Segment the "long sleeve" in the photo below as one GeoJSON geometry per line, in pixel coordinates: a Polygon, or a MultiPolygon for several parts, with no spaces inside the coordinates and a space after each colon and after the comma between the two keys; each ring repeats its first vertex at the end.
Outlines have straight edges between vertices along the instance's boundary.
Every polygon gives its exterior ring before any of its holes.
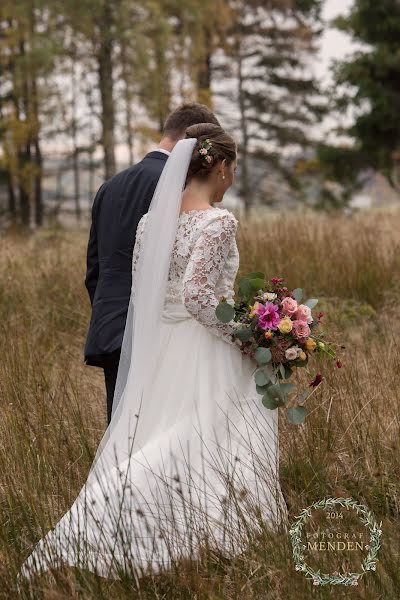
{"type": "Polygon", "coordinates": [[[88,243],[87,250],[87,269],[85,279],[85,285],[88,291],[91,304],[93,304],[93,301],[97,285],[99,274],[98,240],[97,238],[96,219],[98,209],[98,205],[103,193],[105,186],[104,182],[97,192],[93,202],[92,211],[92,219],[88,243]]]}
{"type": "Polygon", "coordinates": [[[223,323],[216,317],[215,310],[219,303],[215,293],[215,286],[222,272],[236,233],[237,220],[231,213],[227,213],[214,220],[203,228],[193,248],[185,273],[183,281],[183,300],[188,312],[203,325],[215,334],[236,347],[232,334],[240,325],[232,320],[228,323],[223,323]]]}
{"type": "Polygon", "coordinates": [[[144,228],[147,212],[140,219],[137,227],[135,240],[132,257],[132,287],[134,293],[135,291],[135,286],[136,272],[141,244],[141,239],[144,228]]]}

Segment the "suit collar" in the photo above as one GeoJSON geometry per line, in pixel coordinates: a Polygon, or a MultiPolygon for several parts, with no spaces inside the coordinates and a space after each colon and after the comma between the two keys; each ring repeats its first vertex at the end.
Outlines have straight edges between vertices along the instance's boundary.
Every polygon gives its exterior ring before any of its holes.
{"type": "Polygon", "coordinates": [[[168,159],[168,155],[163,152],[158,151],[157,149],[146,154],[144,158],[154,158],[159,159],[165,161],[168,159]]]}

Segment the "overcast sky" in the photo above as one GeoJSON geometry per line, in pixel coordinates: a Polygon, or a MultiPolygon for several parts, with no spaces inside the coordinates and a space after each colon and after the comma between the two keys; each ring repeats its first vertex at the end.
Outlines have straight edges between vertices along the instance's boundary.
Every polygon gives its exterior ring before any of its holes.
{"type": "Polygon", "coordinates": [[[329,21],[339,15],[344,15],[348,13],[351,6],[354,0],[325,0],[323,11],[323,18],[326,23],[326,28],[321,39],[321,44],[320,61],[316,68],[316,74],[323,79],[329,78],[329,65],[332,59],[341,59],[347,54],[351,52],[354,47],[351,42],[348,36],[339,31],[328,26],[329,21]]]}

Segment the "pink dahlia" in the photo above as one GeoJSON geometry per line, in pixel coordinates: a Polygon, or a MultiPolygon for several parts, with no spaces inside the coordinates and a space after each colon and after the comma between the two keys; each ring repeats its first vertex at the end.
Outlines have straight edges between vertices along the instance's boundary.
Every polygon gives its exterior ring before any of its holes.
{"type": "Polygon", "coordinates": [[[258,308],[258,312],[259,318],[258,324],[260,328],[267,330],[267,329],[276,330],[277,326],[280,321],[279,311],[277,306],[271,302],[267,302],[266,304],[260,304],[258,308]]]}

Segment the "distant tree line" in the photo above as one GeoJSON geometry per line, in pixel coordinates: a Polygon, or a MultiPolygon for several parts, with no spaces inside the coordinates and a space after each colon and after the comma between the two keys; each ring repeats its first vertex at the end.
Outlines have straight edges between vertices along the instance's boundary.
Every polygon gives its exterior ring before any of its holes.
{"type": "Polygon", "coordinates": [[[311,133],[327,110],[327,103],[308,67],[317,50],[321,29],[321,0],[153,0],[2,0],[0,4],[0,177],[7,194],[7,213],[12,221],[26,225],[33,222],[39,227],[43,222],[43,166],[50,143],[69,148],[73,174],[76,215],[80,216],[80,170],[84,154],[86,164],[94,164],[94,157],[101,148],[104,178],[110,178],[116,171],[116,144],[125,146],[130,163],[135,162],[135,142],[140,139],[157,141],[166,116],[179,102],[196,100],[218,108],[218,113],[237,138],[241,162],[239,192],[247,208],[251,205],[252,187],[249,166],[252,157],[257,157],[282,174],[294,189],[298,184],[294,171],[287,169],[284,158],[288,149],[318,148],[320,163],[331,175],[344,178],[353,176],[355,168],[368,162],[396,179],[393,161],[399,160],[397,115],[399,67],[395,59],[398,53],[400,26],[400,10],[396,0],[357,0],[350,18],[338,20],[337,25],[371,46],[336,69],[337,83],[350,83],[356,92],[335,98],[333,110],[367,102],[367,112],[362,113],[349,133],[356,141],[350,150],[317,143],[311,133]]]}
{"type": "Polygon", "coordinates": [[[316,48],[320,2],[312,0],[253,0],[245,2],[241,0],[162,0],[112,0],[2,0],[0,7],[0,174],[8,194],[8,212],[12,220],[28,225],[33,220],[39,227],[43,222],[43,196],[42,189],[44,150],[53,141],[70,147],[73,167],[77,217],[79,217],[79,166],[82,152],[91,157],[101,147],[103,156],[104,177],[109,179],[116,171],[115,144],[125,144],[130,162],[134,162],[135,135],[157,140],[166,116],[178,102],[195,99],[211,106],[229,90],[226,119],[235,131],[243,161],[240,192],[245,200],[251,198],[247,164],[250,153],[257,152],[280,169],[280,155],[289,144],[308,145],[307,127],[319,114],[318,89],[304,67],[316,48]],[[216,83],[223,87],[218,93],[212,91],[216,83]],[[152,125],[144,125],[143,114],[152,125]]]}

